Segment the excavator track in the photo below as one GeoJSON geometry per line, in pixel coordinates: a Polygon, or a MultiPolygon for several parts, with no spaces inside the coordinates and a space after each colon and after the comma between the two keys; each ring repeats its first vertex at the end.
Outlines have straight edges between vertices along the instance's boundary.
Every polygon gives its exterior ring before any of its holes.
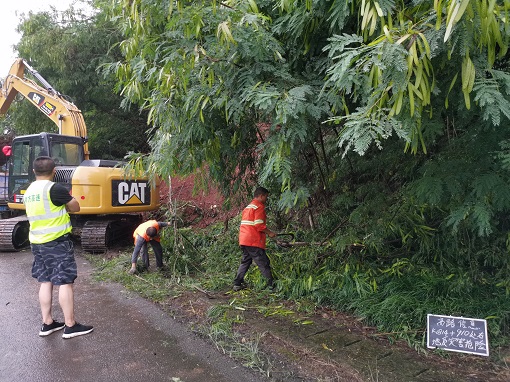
{"type": "Polygon", "coordinates": [[[0,251],[7,252],[17,251],[27,247],[30,245],[29,238],[29,223],[26,215],[0,220],[0,251]]]}
{"type": "MultiPolygon", "coordinates": [[[[94,219],[86,221],[81,230],[81,246],[83,250],[90,252],[106,252],[111,245],[124,239],[131,240],[132,233],[141,220],[138,215],[123,215],[117,217],[114,215],[109,218],[98,219],[94,219]]],[[[30,246],[29,237],[29,223],[27,217],[24,215],[0,220],[0,252],[12,252],[21,250],[30,246]]]]}
{"type": "Polygon", "coordinates": [[[140,221],[138,215],[137,217],[127,218],[124,215],[122,218],[112,219],[108,218],[95,220],[88,220],[83,226],[81,233],[81,245],[82,249],[88,252],[106,252],[111,245],[124,239],[129,239],[136,226],[140,221]]]}

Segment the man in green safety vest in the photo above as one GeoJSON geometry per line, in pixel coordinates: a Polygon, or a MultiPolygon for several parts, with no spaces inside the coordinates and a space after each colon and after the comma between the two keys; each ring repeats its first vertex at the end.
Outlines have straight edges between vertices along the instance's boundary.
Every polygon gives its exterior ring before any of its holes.
{"type": "Polygon", "coordinates": [[[93,327],[80,324],[74,320],[74,281],[77,277],[77,267],[74,255],[74,249],[70,234],[72,228],[69,213],[80,212],[79,202],[61,185],[52,181],[55,173],[55,162],[51,157],[41,156],[34,160],[33,167],[36,179],[27,189],[23,198],[30,227],[29,238],[34,259],[32,270],[32,276],[40,282],[39,299],[43,322],[39,335],[46,336],[59,330],[64,329],[62,337],[67,339],[93,332],[93,327]],[[53,285],[59,286],[59,302],[64,315],[64,323],[53,320],[52,312],[53,285]]]}

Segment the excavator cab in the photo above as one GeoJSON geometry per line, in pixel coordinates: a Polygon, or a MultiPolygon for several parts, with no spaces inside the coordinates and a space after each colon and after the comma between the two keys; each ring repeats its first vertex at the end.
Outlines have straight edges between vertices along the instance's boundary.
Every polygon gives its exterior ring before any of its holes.
{"type": "MultiPolygon", "coordinates": [[[[83,139],[79,137],[70,136],[48,133],[39,133],[41,134],[28,135],[15,138],[12,143],[12,153],[9,166],[9,180],[8,191],[10,203],[19,204],[20,209],[22,209],[23,195],[28,186],[35,180],[32,164],[35,158],[42,156],[49,156],[54,159],[57,167],[56,180],[71,191],[71,179],[72,171],[83,162],[84,158],[83,139]]],[[[11,204],[11,208],[17,208],[11,204]]]]}

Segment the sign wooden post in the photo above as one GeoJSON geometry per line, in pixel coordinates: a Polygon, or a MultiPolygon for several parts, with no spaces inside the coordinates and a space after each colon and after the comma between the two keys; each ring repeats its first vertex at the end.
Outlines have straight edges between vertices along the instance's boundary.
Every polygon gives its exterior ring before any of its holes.
{"type": "Polygon", "coordinates": [[[480,319],[427,314],[427,348],[439,348],[451,351],[489,356],[489,349],[486,320],[480,319]]]}

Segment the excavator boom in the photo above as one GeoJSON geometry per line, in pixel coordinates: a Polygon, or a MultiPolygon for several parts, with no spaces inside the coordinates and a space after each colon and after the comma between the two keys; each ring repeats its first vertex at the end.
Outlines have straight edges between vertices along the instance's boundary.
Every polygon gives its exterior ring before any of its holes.
{"type": "Polygon", "coordinates": [[[28,100],[57,125],[59,134],[80,137],[84,140],[84,147],[85,159],[89,159],[89,155],[87,139],[87,128],[81,112],[74,104],[66,99],[49,84],[41,75],[22,59],[17,59],[11,67],[8,75],[3,82],[0,94],[0,115],[5,115],[18,93],[22,95],[28,100]],[[39,82],[39,84],[32,80],[25,77],[26,70],[32,74],[39,82]]]}

